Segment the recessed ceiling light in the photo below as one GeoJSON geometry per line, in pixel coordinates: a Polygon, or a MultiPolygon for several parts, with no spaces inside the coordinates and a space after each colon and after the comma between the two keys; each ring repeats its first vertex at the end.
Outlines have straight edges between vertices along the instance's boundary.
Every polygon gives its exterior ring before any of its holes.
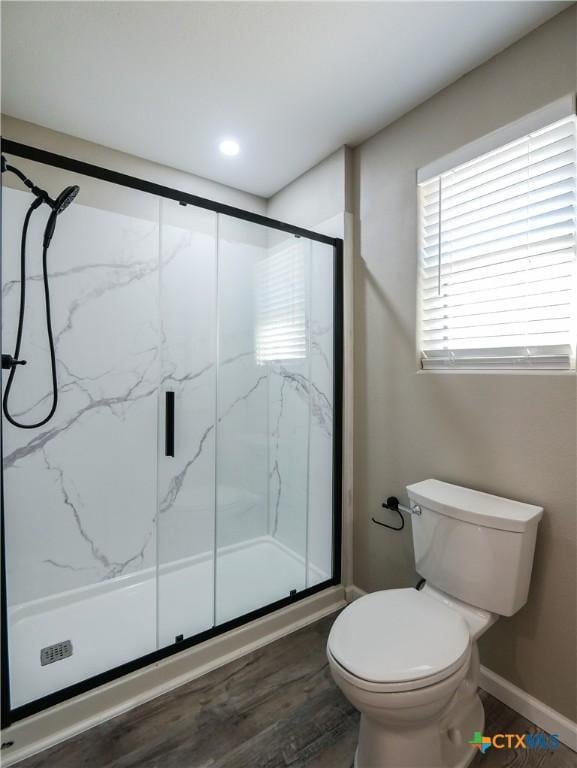
{"type": "Polygon", "coordinates": [[[222,141],[219,146],[220,152],[227,156],[236,156],[239,152],[240,148],[238,143],[232,139],[228,139],[222,141]]]}

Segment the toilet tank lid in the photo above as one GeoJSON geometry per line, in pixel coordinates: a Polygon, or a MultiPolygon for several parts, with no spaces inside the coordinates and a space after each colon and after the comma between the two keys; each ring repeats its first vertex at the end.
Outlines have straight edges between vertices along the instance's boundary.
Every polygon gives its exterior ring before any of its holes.
{"type": "Polygon", "coordinates": [[[432,479],[429,479],[407,486],[407,491],[411,501],[438,513],[480,526],[493,528],[506,531],[522,532],[538,523],[543,513],[543,507],[532,505],[432,479]]]}

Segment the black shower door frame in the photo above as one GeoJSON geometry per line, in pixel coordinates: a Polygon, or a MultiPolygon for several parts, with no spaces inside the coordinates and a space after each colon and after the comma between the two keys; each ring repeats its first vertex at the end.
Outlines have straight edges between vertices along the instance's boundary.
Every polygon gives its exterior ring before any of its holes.
{"type": "MultiPolygon", "coordinates": [[[[16,708],[11,707],[9,667],[7,594],[6,577],[4,499],[4,475],[1,471],[0,548],[2,562],[0,573],[1,654],[0,665],[2,684],[0,703],[2,712],[1,725],[4,728],[20,720],[147,666],[318,593],[341,583],[342,454],[343,362],[343,239],[327,236],[310,230],[129,175],[3,138],[1,152],[160,197],[222,214],[332,246],[333,250],[333,338],[334,365],[333,386],[333,443],[332,470],[333,528],[332,577],[327,580],[239,617],[116,667],[16,708]]],[[[2,427],[0,422],[0,452],[3,458],[2,427]]]]}

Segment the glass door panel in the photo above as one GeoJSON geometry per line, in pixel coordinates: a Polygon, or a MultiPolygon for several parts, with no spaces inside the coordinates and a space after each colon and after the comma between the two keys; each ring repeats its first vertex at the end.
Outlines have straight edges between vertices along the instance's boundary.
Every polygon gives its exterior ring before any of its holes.
{"type": "Polygon", "coordinates": [[[217,402],[218,410],[217,457],[217,522],[216,621],[220,624],[300,591],[306,586],[309,402],[308,371],[310,360],[307,321],[308,288],[307,281],[310,269],[310,241],[279,234],[263,226],[219,215],[218,300],[219,332],[217,402]]]}
{"type": "MultiPolygon", "coordinates": [[[[156,465],[158,365],[158,200],[154,197],[15,157],[13,162],[39,185],[54,194],[72,184],[81,187],[76,200],[59,216],[48,259],[59,396],[58,406],[51,422],[33,429],[18,429],[3,418],[3,452],[8,618],[11,705],[16,708],[156,650],[156,465]]],[[[51,404],[51,379],[41,267],[43,231],[49,209],[45,205],[32,216],[27,249],[26,312],[21,356],[28,364],[17,370],[8,405],[14,418],[25,424],[42,420],[51,404]]],[[[20,239],[25,213],[33,198],[18,182],[18,188],[3,186],[2,195],[2,349],[14,353],[20,286],[19,263],[20,239]]],[[[6,173],[2,184],[12,180],[6,173]]]]}
{"type": "Polygon", "coordinates": [[[160,292],[162,353],[160,399],[159,446],[159,489],[157,527],[158,547],[158,626],[159,646],[163,647],[212,627],[214,622],[215,459],[216,329],[216,213],[164,200],[161,204],[161,265],[160,292]],[[174,418],[173,436],[170,427],[171,410],[174,418]],[[165,442],[173,437],[173,450],[165,442]]]}
{"type": "Polygon", "coordinates": [[[334,250],[332,246],[313,240],[310,244],[311,250],[309,321],[309,334],[310,356],[309,360],[310,398],[310,420],[307,565],[307,586],[312,587],[331,578],[333,571],[333,490],[334,374],[334,250]]]}

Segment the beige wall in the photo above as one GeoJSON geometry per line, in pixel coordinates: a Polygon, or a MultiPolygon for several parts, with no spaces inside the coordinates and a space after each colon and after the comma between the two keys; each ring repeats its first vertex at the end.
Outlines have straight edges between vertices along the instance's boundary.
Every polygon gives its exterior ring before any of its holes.
{"type": "Polygon", "coordinates": [[[350,150],[342,147],[268,199],[267,213],[269,217],[307,228],[314,228],[321,223],[329,220],[349,209],[346,204],[350,202],[346,184],[347,176],[346,172],[350,159],[350,150]]]}
{"type": "Polygon", "coordinates": [[[540,527],[529,603],[515,617],[500,620],[481,641],[483,664],[572,719],[577,721],[576,552],[576,378],[573,374],[423,373],[415,372],[415,292],[417,268],[416,169],[475,139],[577,88],[576,15],[575,5],[358,147],[354,153],[355,233],[355,584],[367,590],[415,584],[410,525],[400,535],[372,525],[370,515],[380,514],[380,502],[392,493],[406,500],[405,485],[430,476],[545,506],[546,512],[540,527]]]}
{"type": "MultiPolygon", "coordinates": [[[[262,214],[266,213],[266,199],[218,183],[210,180],[93,143],[2,114],[1,128],[3,137],[12,140],[107,168],[213,200],[262,214]]],[[[20,159],[18,166],[25,170],[26,162],[20,159]]]]}

